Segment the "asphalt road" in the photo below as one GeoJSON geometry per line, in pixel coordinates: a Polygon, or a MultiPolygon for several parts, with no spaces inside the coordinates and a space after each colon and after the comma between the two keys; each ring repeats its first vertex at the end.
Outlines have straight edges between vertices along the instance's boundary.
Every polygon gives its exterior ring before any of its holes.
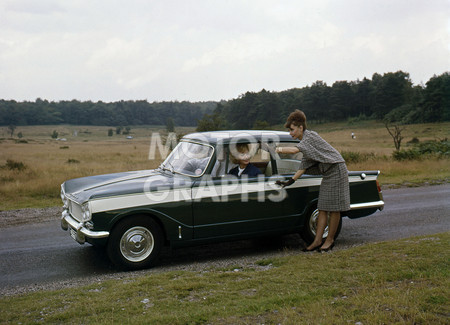
{"type": "MultiPolygon", "coordinates": [[[[67,232],[61,230],[58,220],[40,223],[0,229],[0,288],[0,292],[18,287],[43,286],[47,283],[65,283],[107,276],[108,277],[123,276],[127,273],[117,272],[108,260],[104,251],[86,244],[80,245],[73,241],[67,232]]],[[[335,249],[342,249],[371,242],[399,239],[419,235],[425,235],[450,231],[450,184],[443,185],[413,188],[390,189],[384,191],[385,209],[367,217],[351,220],[344,217],[342,230],[335,249]]],[[[284,254],[288,251],[300,254],[303,243],[298,235],[261,240],[251,240],[172,250],[166,248],[162,253],[159,264],[153,268],[151,272],[159,272],[175,268],[190,269],[196,265],[228,263],[238,264],[248,259],[280,254],[284,254]]]]}

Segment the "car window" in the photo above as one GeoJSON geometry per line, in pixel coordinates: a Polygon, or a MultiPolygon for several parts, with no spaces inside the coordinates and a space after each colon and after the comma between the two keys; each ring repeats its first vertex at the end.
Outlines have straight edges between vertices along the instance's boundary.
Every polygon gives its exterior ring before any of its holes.
{"type": "Polygon", "coordinates": [[[160,167],[173,172],[191,176],[199,176],[203,175],[213,154],[213,147],[208,145],[184,141],[178,144],[164,162],[163,162],[160,167]]]}
{"type": "MultiPolygon", "coordinates": [[[[276,160],[277,170],[277,174],[284,175],[288,174],[292,174],[299,170],[300,166],[300,162],[302,158],[303,154],[299,152],[295,154],[281,154],[273,152],[274,158],[276,160]]],[[[296,145],[292,143],[277,143],[275,147],[293,147],[296,145]]]]}

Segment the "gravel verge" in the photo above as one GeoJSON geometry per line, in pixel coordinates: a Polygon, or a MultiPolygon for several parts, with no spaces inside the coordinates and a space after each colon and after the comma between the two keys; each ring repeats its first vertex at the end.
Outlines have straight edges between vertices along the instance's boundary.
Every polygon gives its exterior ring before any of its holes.
{"type": "Polygon", "coordinates": [[[30,208],[4,211],[0,211],[0,228],[6,228],[11,227],[18,226],[31,223],[36,223],[53,220],[60,218],[62,210],[62,207],[58,206],[57,207],[39,208],[30,208]]]}

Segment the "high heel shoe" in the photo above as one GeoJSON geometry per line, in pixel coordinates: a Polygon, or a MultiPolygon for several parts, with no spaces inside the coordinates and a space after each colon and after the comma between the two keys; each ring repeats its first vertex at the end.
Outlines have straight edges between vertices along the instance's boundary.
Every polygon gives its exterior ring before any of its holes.
{"type": "Polygon", "coordinates": [[[321,244],[311,249],[306,248],[308,247],[303,248],[302,252],[303,251],[304,252],[308,252],[319,251],[321,246],[321,244]]]}
{"type": "Polygon", "coordinates": [[[335,244],[334,243],[332,244],[327,248],[319,248],[319,252],[327,252],[332,250],[335,244]]]}

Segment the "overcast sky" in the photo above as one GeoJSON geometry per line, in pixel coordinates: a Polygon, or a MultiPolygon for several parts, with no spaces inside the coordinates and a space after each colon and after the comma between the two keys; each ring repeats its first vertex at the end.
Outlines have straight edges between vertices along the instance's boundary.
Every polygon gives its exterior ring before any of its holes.
{"type": "Polygon", "coordinates": [[[450,70],[450,0],[444,0],[229,0],[0,0],[0,99],[29,100],[40,98],[54,101],[74,99],[111,102],[119,100],[178,101],[203,101],[235,98],[248,91],[278,91],[306,86],[323,79],[330,86],[336,81],[369,78],[376,72],[381,74],[401,70],[409,73],[414,84],[426,83],[434,74],[438,75],[450,70]]]}

